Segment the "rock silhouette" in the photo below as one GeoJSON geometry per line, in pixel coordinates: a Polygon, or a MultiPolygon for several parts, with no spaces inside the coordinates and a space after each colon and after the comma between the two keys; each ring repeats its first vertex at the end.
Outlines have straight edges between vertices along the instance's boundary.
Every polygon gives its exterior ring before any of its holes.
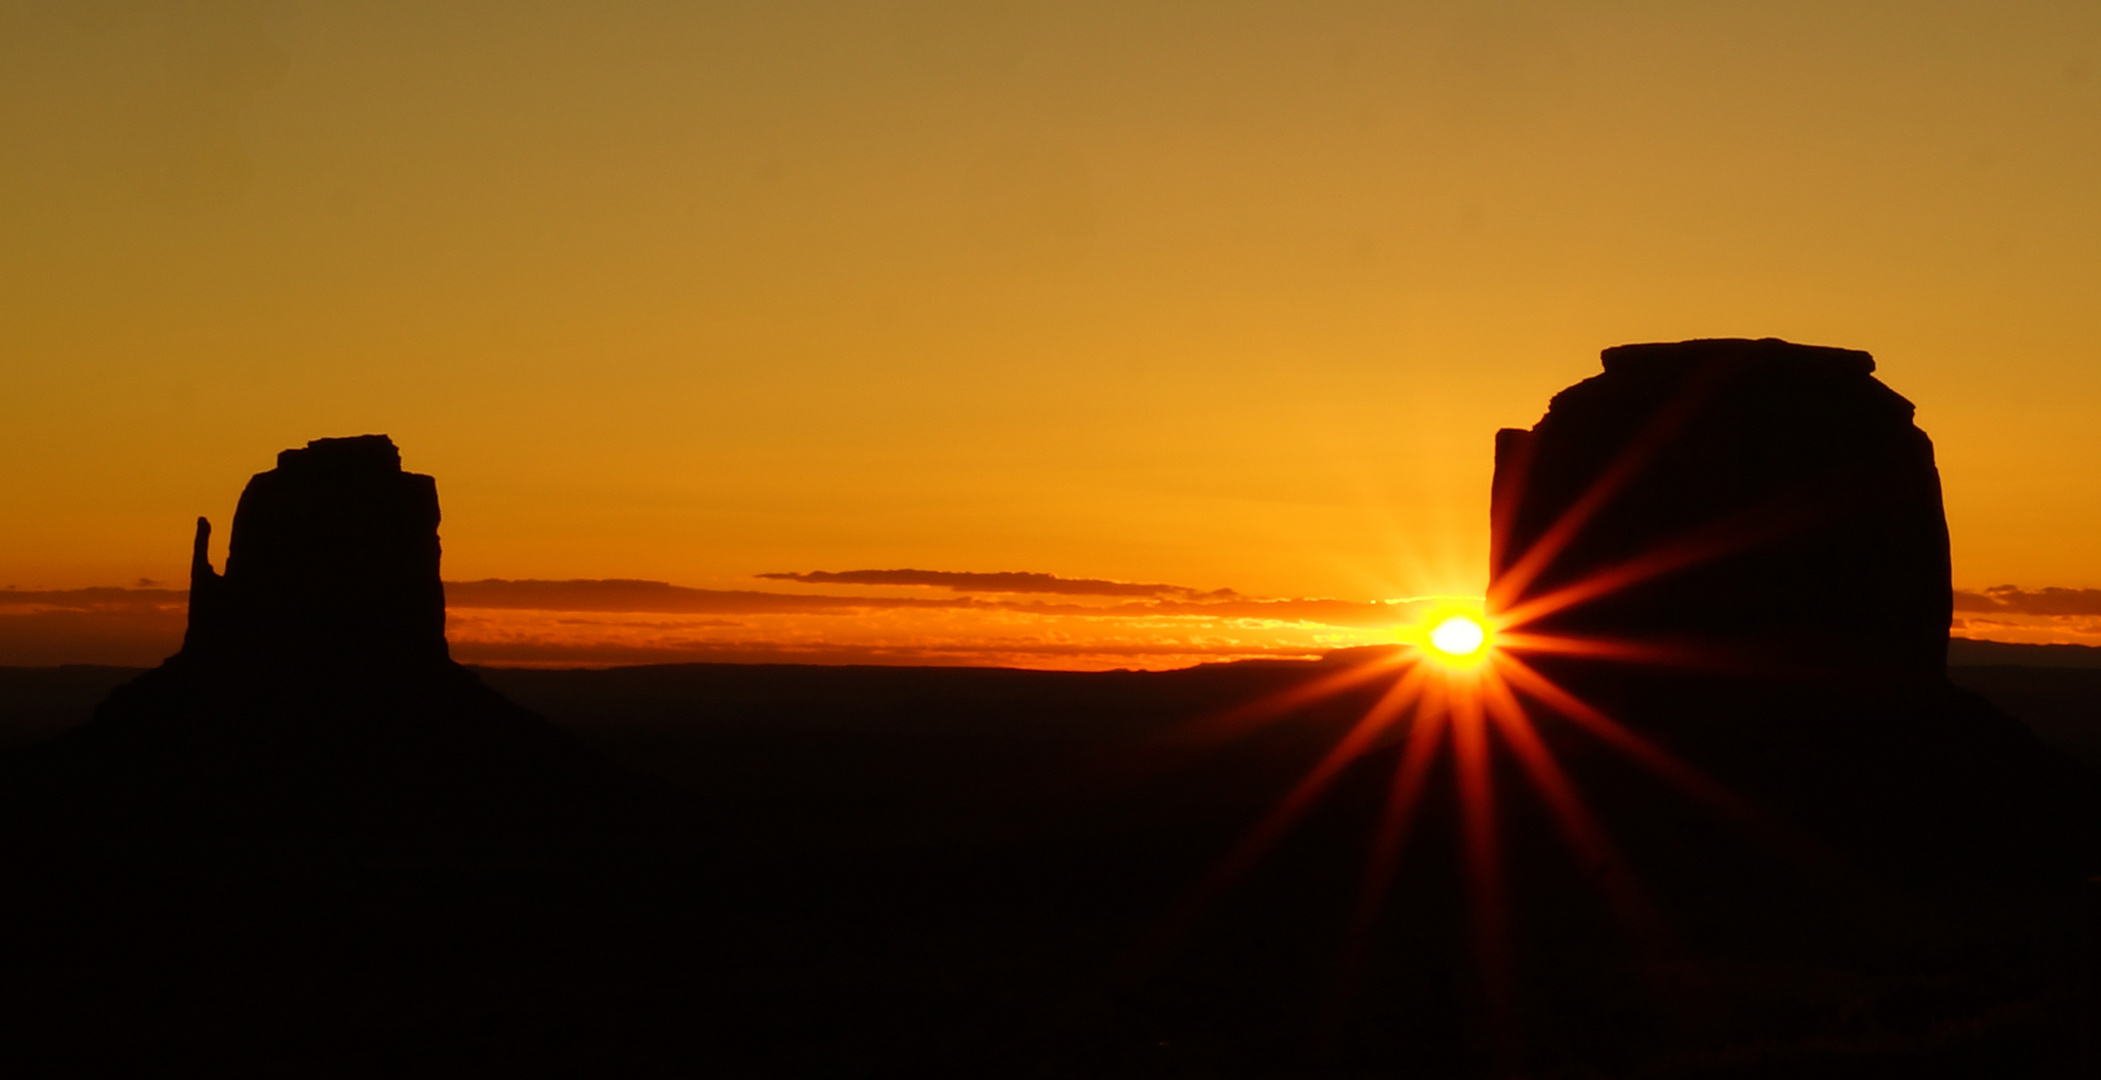
{"type": "Polygon", "coordinates": [[[20,1039],[0,1041],[0,1068],[41,1076],[59,1059],[80,1075],[612,1076],[1007,1075],[1160,1077],[1313,1075],[1976,1076],[2071,1074],[2072,880],[2093,867],[2093,782],[1942,673],[1947,555],[1929,446],[1857,353],[1725,341],[1610,351],[1607,374],[1565,393],[1534,432],[1499,437],[1497,583],[1517,606],[1695,538],[1692,557],[1544,620],[1558,632],[1682,646],[1686,666],[1530,657],[1554,679],[1849,864],[1838,871],[1691,799],[1615,747],[1539,708],[1538,740],[1615,847],[1607,860],[1569,843],[1568,803],[1541,797],[1498,729],[1480,784],[1494,791],[1486,830],[1457,762],[1432,768],[1374,928],[1344,955],[1363,977],[1338,994],[1341,921],[1363,900],[1372,839],[1387,829],[1405,743],[1368,744],[1288,832],[1143,972],[1131,954],[1387,697],[1383,650],[1148,673],[689,664],[594,671],[466,671],[445,657],[435,491],[379,437],[314,442],[250,483],[220,575],[200,525],[190,632],[182,652],[113,693],[80,728],[0,759],[0,987],[20,1039]],[[1511,1039],[1492,1030],[1482,911],[1501,910],[1511,1039]],[[627,778],[484,683],[485,678],[681,796],[637,798],[627,778]],[[1768,593],[1806,601],[1846,587],[1877,606],[1806,629],[1768,593]],[[1264,700],[1299,702],[1271,722],[1212,737],[1215,721],[1264,700]],[[1505,902],[1497,908],[1471,876],[1490,830],[1505,902]],[[1624,883],[1644,889],[1630,929],[1624,883]],[[1556,530],[1588,498],[1584,529],[1556,530]]]}
{"type": "Polygon", "coordinates": [[[398,451],[385,435],[320,440],[280,453],[276,468],[253,477],[239,501],[223,576],[208,563],[209,524],[198,520],[189,625],[181,653],[110,695],[89,722],[43,749],[41,810],[91,844],[98,836],[193,857],[336,859],[353,852],[445,860],[538,851],[604,828],[624,801],[616,773],[570,738],[490,689],[447,655],[435,481],[401,469],[398,451]]]}
{"type": "Polygon", "coordinates": [[[1574,526],[1565,546],[1541,566],[1525,591],[1535,596],[1628,566],[1683,554],[1692,564],[1549,616],[1544,625],[1561,631],[1703,646],[1743,659],[1830,670],[1942,671],[1952,607],[1949,543],[1931,440],[1912,423],[1913,405],[1875,379],[1869,353],[1770,340],[1717,339],[1606,348],[1603,373],[1558,393],[1536,427],[1497,433],[1495,491],[1495,573],[1506,576],[1564,520],[1574,526]]]}
{"type": "Polygon", "coordinates": [[[1952,602],[1948,535],[1931,441],[1912,423],[1913,405],[1876,380],[1868,353],[1770,340],[1715,339],[1606,348],[1602,373],[1558,393],[1533,429],[1499,431],[1492,496],[1494,603],[1512,612],[1558,594],[1579,599],[1525,627],[1530,631],[1664,648],[1663,662],[1541,661],[1561,679],[1725,778],[1756,802],[1863,862],[1894,874],[1978,882],[1992,875],[2033,873],[2065,881],[2095,865],[2097,810],[2092,781],[2008,717],[1945,679],[1952,602]]]}
{"type": "Polygon", "coordinates": [[[253,477],[238,503],[224,576],[215,573],[208,560],[209,523],[200,517],[192,562],[189,625],[182,652],[188,656],[244,654],[297,662],[406,663],[447,659],[444,592],[440,578],[439,509],[434,479],[402,470],[398,450],[384,434],[319,440],[279,453],[276,468],[253,477]]]}

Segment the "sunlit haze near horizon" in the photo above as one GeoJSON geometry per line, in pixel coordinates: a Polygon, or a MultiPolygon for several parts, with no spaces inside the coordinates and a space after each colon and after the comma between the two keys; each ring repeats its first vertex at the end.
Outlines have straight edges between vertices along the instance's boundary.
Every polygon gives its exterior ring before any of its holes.
{"type": "Polygon", "coordinates": [[[1535,423],[1556,391],[1597,372],[1599,349],[1624,342],[1763,336],[1866,350],[1936,444],[1953,542],[1959,635],[2101,644],[2101,199],[2101,6],[2085,3],[971,3],[110,3],[0,4],[0,451],[0,585],[39,598],[0,603],[0,663],[149,662],[179,630],[193,519],[226,526],[245,480],[310,438],[386,432],[439,487],[456,653],[506,664],[724,658],[1142,667],[1378,644],[1439,599],[1483,593],[1493,431],[1535,423]]]}

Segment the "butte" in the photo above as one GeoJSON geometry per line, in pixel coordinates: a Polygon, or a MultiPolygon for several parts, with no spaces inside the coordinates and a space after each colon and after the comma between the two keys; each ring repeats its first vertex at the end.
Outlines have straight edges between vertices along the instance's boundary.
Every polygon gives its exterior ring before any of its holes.
{"type": "Polygon", "coordinates": [[[1932,442],[1913,422],[1913,405],[1876,379],[1869,353],[1771,340],[1717,339],[1614,347],[1603,352],[1603,372],[1560,392],[1534,427],[1498,432],[1493,490],[1492,608],[1539,613],[1525,629],[1619,650],[1622,661],[1542,657],[1539,664],[1555,679],[1858,865],[1899,879],[1955,885],[2040,877],[2068,882],[2097,864],[2097,802],[2093,780],[1990,704],[1948,682],[1945,665],[1952,601],[1948,536],[1932,442]]]}
{"type": "Polygon", "coordinates": [[[252,477],[237,506],[223,575],[208,560],[209,523],[198,519],[187,632],[180,652],[111,694],[89,721],[33,752],[19,792],[37,832],[89,850],[109,848],[192,866],[448,864],[542,859],[599,845],[634,824],[641,807],[623,776],[565,733],[486,686],[447,653],[436,486],[431,477],[403,471],[397,449],[385,435],[317,440],[279,454],[275,468],[252,477]]]}

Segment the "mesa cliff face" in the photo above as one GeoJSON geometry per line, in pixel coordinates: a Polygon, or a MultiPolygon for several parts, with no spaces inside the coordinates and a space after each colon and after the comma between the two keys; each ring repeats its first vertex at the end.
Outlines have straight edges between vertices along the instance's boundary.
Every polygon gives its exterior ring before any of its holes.
{"type": "Polygon", "coordinates": [[[209,525],[200,518],[195,544],[190,620],[182,652],[113,693],[87,722],[44,748],[27,804],[54,829],[91,845],[106,842],[230,859],[340,857],[347,851],[392,858],[479,859],[499,850],[547,852],[550,839],[603,831],[614,820],[630,821],[624,778],[572,738],[494,691],[447,655],[435,481],[402,470],[398,451],[385,435],[319,440],[279,454],[277,467],[253,477],[239,501],[223,576],[208,563],[209,525]]]}
{"type": "Polygon", "coordinates": [[[1718,339],[1607,348],[1602,373],[1559,392],[1534,428],[1497,433],[1490,602],[1534,633],[1650,647],[1639,661],[1549,655],[1534,658],[1556,681],[1720,779],[1753,805],[1862,863],[1905,879],[1968,883],[2033,874],[2064,881],[2095,866],[2101,805],[2090,776],[2038,742],[2018,721],[1947,682],[1945,664],[1952,604],[1948,535],[1931,441],[1913,422],[1913,405],[1876,380],[1868,353],[1767,340],[1718,339]]]}
{"type": "Polygon", "coordinates": [[[208,560],[209,523],[200,517],[193,558],[190,617],[183,652],[191,656],[250,654],[284,659],[329,657],[366,662],[441,661],[449,657],[444,634],[445,604],[440,576],[439,509],[434,479],[402,470],[398,450],[384,434],[319,440],[279,453],[277,467],[253,477],[236,510],[224,576],[214,572],[208,560]]]}
{"type": "Polygon", "coordinates": [[[1875,379],[1869,353],[1768,340],[1718,339],[1620,346],[1603,351],[1604,372],[1560,392],[1534,428],[1497,433],[1492,564],[1507,606],[1627,568],[1670,568],[1549,616],[1542,626],[1559,632],[1698,647],[1722,657],[1790,669],[1934,673],[1943,670],[1952,605],[1948,537],[1931,440],[1912,423],[1913,405],[1875,379]]]}

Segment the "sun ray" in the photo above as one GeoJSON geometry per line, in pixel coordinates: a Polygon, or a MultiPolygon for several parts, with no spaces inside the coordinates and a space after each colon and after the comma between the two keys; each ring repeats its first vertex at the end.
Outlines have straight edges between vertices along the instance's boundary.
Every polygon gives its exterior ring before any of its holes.
{"type": "Polygon", "coordinates": [[[1478,694],[1455,693],[1451,703],[1451,731],[1459,792],[1464,867],[1473,922],[1473,944],[1480,986],[1488,1007],[1490,1025],[1499,1055],[1509,1052],[1515,1034],[1515,1001],[1507,910],[1497,833],[1489,733],[1478,694]]]}
{"type": "Polygon", "coordinates": [[[1764,815],[1693,765],[1644,738],[1575,696],[1515,656],[1500,653],[1493,661],[1499,674],[1509,683],[1633,759],[1685,793],[1741,823],[1766,828],[1764,815]]]}
{"type": "Polygon", "coordinates": [[[1368,932],[1390,887],[1419,802],[1447,726],[1448,704],[1443,688],[1433,683],[1423,694],[1403,752],[1397,764],[1394,780],[1371,844],[1366,876],[1352,916],[1352,936],[1368,932]]]}
{"type": "Polygon", "coordinates": [[[1638,944],[1653,951],[1665,933],[1661,913],[1648,896],[1630,864],[1580,796],[1571,780],[1554,758],[1511,689],[1496,672],[1490,671],[1479,681],[1487,713],[1518,762],[1554,813],[1556,822],[1594,880],[1603,888],[1616,914],[1638,944]]]}
{"type": "Polygon", "coordinates": [[[1511,654],[1554,655],[1608,662],[1672,668],[1684,671],[1771,677],[1814,674],[1810,671],[1747,650],[1714,643],[1689,644],[1682,642],[1663,643],[1626,641],[1600,637],[1539,634],[1527,630],[1499,634],[1500,653],[1511,654]]]}
{"type": "MultiPolygon", "coordinates": [[[[1544,736],[1525,700],[1533,700],[1772,847],[1802,848],[1787,831],[1701,770],[1595,708],[1518,657],[1523,652],[1588,660],[1726,670],[1762,666],[1713,648],[1560,634],[1529,629],[1530,624],[1629,587],[1768,542],[1815,521],[1820,500],[1787,495],[1753,511],[1709,524],[1619,563],[1529,597],[1528,592],[1613,499],[1646,468],[1700,408],[1723,372],[1712,366],[1692,375],[1608,467],[1508,568],[1499,564],[1483,605],[1447,605],[1399,633],[1404,647],[1385,659],[1334,673],[1189,726],[1182,737],[1229,739],[1301,707],[1400,670],[1382,697],[1258,822],[1190,894],[1164,929],[1177,934],[1223,891],[1265,857],[1343,772],[1414,706],[1414,715],[1368,850],[1363,880],[1351,908],[1329,1007],[1321,1016],[1322,1042],[1336,1034],[1363,968],[1435,765],[1449,744],[1456,790],[1462,878],[1470,908],[1472,949],[1494,1057],[1503,1068],[1517,1061],[1516,967],[1495,780],[1496,753],[1507,752],[1639,953],[1650,976],[1673,969],[1667,920],[1544,736]]],[[[1492,540],[1502,540],[1514,526],[1509,503],[1530,477],[1524,446],[1505,459],[1510,468],[1492,495],[1492,540]]]]}
{"type": "MultiPolygon", "coordinates": [[[[1509,568],[1501,568],[1488,592],[1490,608],[1506,607],[1524,592],[1580,533],[1594,515],[1646,466],[1691,418],[1721,380],[1718,366],[1709,366],[1688,379],[1671,403],[1658,411],[1581,496],[1569,505],[1509,568]]],[[[1515,525],[1503,515],[1494,516],[1491,527],[1507,529],[1515,525]]],[[[1516,478],[1509,490],[1520,491],[1529,484],[1529,476],[1516,478]]],[[[1529,453],[1523,463],[1529,472],[1529,453]]]]}
{"type": "Polygon", "coordinates": [[[1635,557],[1538,596],[1515,603],[1510,596],[1496,615],[1503,626],[1514,629],[1549,615],[1651,579],[1762,544],[1803,526],[1812,518],[1805,507],[1765,507],[1758,513],[1732,516],[1635,557]]]}
{"type": "Polygon", "coordinates": [[[1413,662],[1414,657],[1403,650],[1397,650],[1393,656],[1350,666],[1331,675],[1280,691],[1253,702],[1180,725],[1162,737],[1166,742],[1206,744],[1229,742],[1309,704],[1379,678],[1413,662]]]}
{"type": "Polygon", "coordinates": [[[1421,694],[1429,668],[1415,664],[1405,670],[1347,734],[1301,779],[1185,897],[1154,932],[1151,941],[1138,951],[1141,961],[1165,951],[1185,933],[1212,901],[1252,868],[1311,806],[1348,764],[1370,749],[1421,694]]]}
{"type": "Polygon", "coordinates": [[[1332,1042],[1361,978],[1371,942],[1413,824],[1415,814],[1447,728],[1448,708],[1444,680],[1431,680],[1423,691],[1377,827],[1370,844],[1364,878],[1343,936],[1341,953],[1327,1008],[1321,1020],[1319,1038],[1323,1045],[1332,1042]]]}
{"type": "Polygon", "coordinates": [[[1711,529],[1498,613],[1450,604],[1400,632],[1403,647],[1380,659],[1328,674],[1176,730],[1175,739],[1214,742],[1234,738],[1303,707],[1388,677],[1392,682],[1346,733],[1248,831],[1161,922],[1134,960],[1156,960],[1191,928],[1204,910],[1275,848],[1355,760],[1412,717],[1366,857],[1363,879],[1351,908],[1331,996],[1316,1031],[1323,1045],[1339,1032],[1433,774],[1448,745],[1455,781],[1462,881],[1470,909],[1472,950],[1491,1047],[1500,1063],[1515,1062],[1519,1036],[1511,913],[1497,806],[1496,756],[1507,752],[1527,785],[1538,791],[1556,829],[1600,890],[1652,976],[1673,969],[1667,920],[1545,739],[1526,701],[1538,703],[1765,841],[1788,840],[1784,831],[1699,769],[1591,706],[1518,657],[1520,653],[1696,668],[1733,667],[1711,650],[1523,630],[1515,627],[1617,589],[1756,542],[1798,524],[1800,517],[1771,516],[1758,528],[1711,529]]]}
{"type": "Polygon", "coordinates": [[[1496,645],[1503,651],[1554,654],[1646,664],[1680,666],[1706,666],[1706,653],[1671,645],[1630,642],[1599,638],[1541,634],[1522,631],[1498,631],[1496,645]]]}
{"type": "Polygon", "coordinates": [[[1222,862],[1207,881],[1212,891],[1234,880],[1263,855],[1316,800],[1343,768],[1370,748],[1376,740],[1422,691],[1427,669],[1419,665],[1409,669],[1327,755],[1323,757],[1222,862]]]}

